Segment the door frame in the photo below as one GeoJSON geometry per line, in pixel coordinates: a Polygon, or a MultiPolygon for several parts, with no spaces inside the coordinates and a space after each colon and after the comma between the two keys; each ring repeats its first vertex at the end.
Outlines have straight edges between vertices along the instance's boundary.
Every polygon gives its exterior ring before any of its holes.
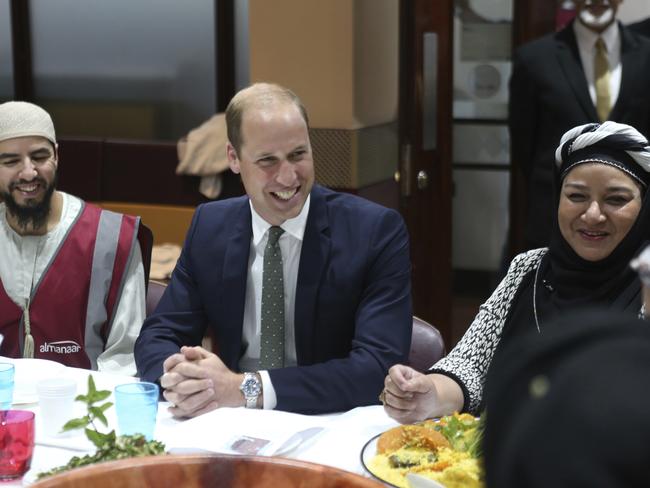
{"type": "Polygon", "coordinates": [[[400,0],[399,148],[400,210],[405,219],[411,239],[413,313],[433,324],[440,330],[447,344],[451,344],[451,301],[452,279],[451,256],[452,192],[452,104],[453,82],[453,0],[400,0]],[[424,150],[422,137],[424,88],[423,37],[424,32],[435,32],[437,36],[437,76],[436,149],[424,150]],[[422,170],[428,174],[428,186],[422,189],[418,188],[418,175],[422,170]]]}

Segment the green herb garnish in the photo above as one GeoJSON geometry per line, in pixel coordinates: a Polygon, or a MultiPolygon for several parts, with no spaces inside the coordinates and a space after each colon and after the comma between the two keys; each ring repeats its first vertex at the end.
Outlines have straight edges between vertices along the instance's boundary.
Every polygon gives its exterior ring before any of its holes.
{"type": "Polygon", "coordinates": [[[437,424],[434,428],[445,436],[450,443],[452,448],[457,451],[467,452],[472,458],[480,458],[481,454],[483,423],[481,419],[477,420],[473,419],[462,419],[454,415],[444,417],[445,422],[437,424]]]}
{"type": "Polygon", "coordinates": [[[112,460],[161,454],[165,454],[165,444],[155,440],[149,441],[141,434],[116,436],[114,429],[107,433],[98,432],[95,422],[100,422],[105,426],[109,426],[104,413],[114,404],[110,401],[99,405],[94,405],[108,398],[112,392],[105,390],[97,390],[92,375],[88,375],[88,391],[86,395],[78,395],[74,400],[84,402],[87,407],[87,414],[83,417],[70,420],[63,427],[62,432],[83,428],[87,437],[98,449],[94,454],[81,457],[75,456],[66,464],[48,471],[39,473],[37,477],[39,480],[45,477],[61,473],[74,468],[112,460]]]}

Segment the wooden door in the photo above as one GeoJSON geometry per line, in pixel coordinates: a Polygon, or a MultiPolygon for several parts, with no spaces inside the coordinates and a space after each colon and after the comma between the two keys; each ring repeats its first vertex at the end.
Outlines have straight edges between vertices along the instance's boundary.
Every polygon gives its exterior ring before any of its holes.
{"type": "Polygon", "coordinates": [[[451,342],[451,232],[452,188],[451,153],[453,62],[452,40],[453,0],[401,0],[400,7],[400,189],[400,209],[407,223],[411,239],[412,273],[414,313],[439,328],[447,344],[451,342]]]}

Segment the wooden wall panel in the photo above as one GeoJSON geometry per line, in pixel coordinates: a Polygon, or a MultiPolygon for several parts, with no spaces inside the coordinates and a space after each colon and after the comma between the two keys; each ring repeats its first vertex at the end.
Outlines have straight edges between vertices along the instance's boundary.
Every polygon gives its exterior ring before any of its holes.
{"type": "Polygon", "coordinates": [[[59,139],[58,189],[79,197],[87,201],[101,201],[101,180],[103,155],[102,154],[103,145],[101,140],[91,139],[59,139]]]}
{"type": "Polygon", "coordinates": [[[537,38],[554,31],[557,8],[557,0],[514,0],[513,44],[513,49],[524,43],[537,38]]]}
{"type": "MultiPolygon", "coordinates": [[[[198,192],[200,178],[196,176],[176,175],[175,170],[178,162],[175,143],[120,141],[115,141],[90,138],[86,139],[59,139],[59,188],[88,201],[103,201],[195,206],[209,200],[198,192]]],[[[243,194],[243,189],[238,176],[227,170],[223,175],[223,191],[219,198],[226,198],[243,194]]]]}
{"type": "Polygon", "coordinates": [[[105,141],[104,146],[104,154],[101,187],[102,201],[112,201],[185,205],[196,205],[207,200],[198,193],[199,178],[192,176],[180,176],[175,174],[175,169],[178,162],[175,143],[158,143],[154,144],[125,141],[105,141]]]}

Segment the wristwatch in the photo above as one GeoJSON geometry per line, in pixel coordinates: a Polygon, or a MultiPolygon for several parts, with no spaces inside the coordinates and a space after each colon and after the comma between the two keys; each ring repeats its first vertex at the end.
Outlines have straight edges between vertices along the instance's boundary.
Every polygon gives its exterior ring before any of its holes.
{"type": "Polygon", "coordinates": [[[258,399],[262,390],[262,383],[258,373],[244,372],[244,378],[239,388],[245,398],[246,404],[246,408],[257,408],[258,399]]]}

